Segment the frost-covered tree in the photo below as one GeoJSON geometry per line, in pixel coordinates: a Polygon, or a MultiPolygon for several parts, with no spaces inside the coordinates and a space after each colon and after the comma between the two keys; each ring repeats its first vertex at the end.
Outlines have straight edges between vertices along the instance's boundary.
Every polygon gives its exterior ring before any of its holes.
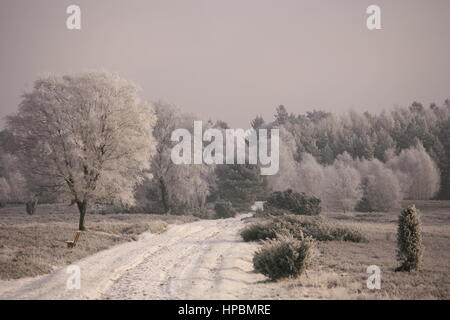
{"type": "Polygon", "coordinates": [[[286,129],[282,128],[280,131],[279,158],[279,171],[274,175],[268,176],[267,179],[269,188],[274,191],[283,191],[289,189],[297,191],[299,182],[298,169],[299,164],[294,158],[294,154],[295,142],[293,136],[286,129]]]}
{"type": "Polygon", "coordinates": [[[6,179],[2,177],[0,177],[0,207],[9,202],[10,198],[10,188],[8,183],[6,179]]]}
{"type": "Polygon", "coordinates": [[[297,192],[303,192],[309,195],[321,198],[323,190],[325,177],[324,174],[324,169],[322,165],[320,165],[312,155],[307,153],[302,154],[302,159],[298,167],[298,173],[297,192]]]}
{"type": "Polygon", "coordinates": [[[265,123],[264,118],[263,120],[262,116],[256,116],[251,122],[251,127],[256,130],[257,130],[263,127],[265,123]]]}
{"type": "Polygon", "coordinates": [[[400,184],[396,176],[391,169],[387,168],[385,164],[376,159],[364,160],[357,162],[356,166],[363,180],[362,184],[364,193],[363,197],[359,206],[361,211],[388,211],[391,209],[399,208],[402,200],[402,194],[400,184]]]}
{"type": "Polygon", "coordinates": [[[281,125],[285,124],[288,119],[289,119],[289,114],[286,109],[284,105],[280,105],[276,108],[276,112],[275,116],[277,123],[281,125]]]}
{"type": "Polygon", "coordinates": [[[331,210],[341,210],[345,212],[354,209],[357,203],[361,200],[363,193],[361,186],[361,177],[358,171],[353,166],[353,161],[350,155],[345,153],[337,158],[332,165],[326,167],[324,172],[325,178],[322,199],[326,207],[331,210]]]}
{"type": "Polygon", "coordinates": [[[2,184],[4,187],[4,191],[0,190],[3,195],[3,200],[0,200],[4,202],[22,203],[28,200],[30,196],[29,191],[26,185],[25,179],[19,169],[18,162],[16,158],[10,154],[0,151],[0,177],[4,180],[2,184]]]}
{"type": "Polygon", "coordinates": [[[212,183],[213,167],[205,165],[177,165],[176,169],[171,172],[177,176],[173,179],[176,183],[169,186],[169,192],[170,202],[174,208],[178,209],[182,213],[191,213],[197,215],[201,215],[205,207],[207,198],[210,192],[210,184],[212,183]]]}
{"type": "Polygon", "coordinates": [[[265,123],[265,127],[270,128],[276,127],[286,129],[295,138],[294,158],[297,162],[301,159],[300,154],[304,152],[310,153],[323,165],[332,164],[337,155],[347,152],[354,158],[377,159],[384,162],[388,160],[386,150],[395,149],[397,153],[415,146],[417,141],[421,142],[439,169],[441,176],[441,187],[438,195],[440,199],[450,199],[450,150],[450,140],[449,136],[450,120],[450,100],[446,100],[442,105],[432,104],[428,107],[419,103],[415,102],[409,107],[397,107],[378,115],[366,112],[362,114],[352,111],[339,116],[317,111],[297,115],[289,114],[284,107],[278,107],[274,121],[265,123]]]}
{"type": "Polygon", "coordinates": [[[171,140],[171,133],[180,126],[181,121],[180,117],[181,113],[177,107],[163,102],[157,102],[155,105],[155,111],[157,119],[153,132],[153,134],[156,140],[156,151],[151,161],[151,172],[156,188],[158,196],[165,212],[169,212],[171,206],[169,192],[170,185],[173,185],[178,177],[178,175],[172,171],[176,171],[176,166],[171,160],[171,151],[174,144],[171,140]]]}
{"type": "Polygon", "coordinates": [[[151,160],[150,174],[153,179],[147,179],[142,188],[156,192],[149,192],[160,205],[164,213],[192,213],[196,214],[203,210],[206,203],[206,199],[210,192],[210,186],[213,180],[214,167],[201,164],[176,164],[172,162],[171,155],[172,149],[176,142],[171,140],[172,133],[176,129],[182,128],[192,131],[194,122],[196,116],[183,113],[179,108],[173,105],[161,101],[154,104],[157,120],[153,132],[156,142],[156,151],[151,160]]]}
{"type": "Polygon", "coordinates": [[[8,118],[8,127],[17,144],[15,153],[26,175],[27,183],[55,190],[66,196],[77,205],[80,213],[79,230],[85,230],[84,220],[88,207],[96,201],[119,202],[123,204],[134,204],[134,187],[142,180],[142,171],[148,169],[155,143],[152,134],[155,117],[151,106],[139,98],[139,88],[133,83],[125,80],[113,73],[91,71],[77,74],[70,74],[62,76],[45,75],[35,81],[33,90],[24,95],[17,114],[8,118]]]}
{"type": "Polygon", "coordinates": [[[420,143],[415,147],[410,148],[401,151],[399,155],[394,157],[387,162],[387,166],[393,170],[397,176],[400,183],[406,199],[423,200],[433,198],[439,190],[440,184],[440,172],[432,158],[429,155],[421,143],[420,143]]]}

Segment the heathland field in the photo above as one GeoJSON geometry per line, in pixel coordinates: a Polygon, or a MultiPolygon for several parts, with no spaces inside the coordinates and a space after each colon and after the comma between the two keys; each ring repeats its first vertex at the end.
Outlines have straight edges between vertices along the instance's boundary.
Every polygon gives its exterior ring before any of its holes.
{"type": "Polygon", "coordinates": [[[79,213],[75,206],[68,206],[64,204],[55,204],[51,205],[40,205],[36,214],[31,216],[26,214],[24,206],[11,206],[0,209],[0,279],[15,279],[35,276],[48,273],[54,269],[63,266],[107,248],[125,242],[137,240],[137,236],[143,232],[160,233],[166,230],[169,224],[191,222],[198,219],[191,216],[181,216],[138,214],[89,214],[87,218],[89,222],[89,230],[83,233],[77,246],[73,250],[68,250],[65,241],[72,240],[78,228],[79,213]]]}
{"type": "MultiPolygon", "coordinates": [[[[142,214],[92,214],[87,217],[87,231],[83,233],[78,246],[71,250],[66,249],[64,241],[72,238],[77,226],[77,215],[74,209],[61,205],[41,206],[34,216],[25,215],[23,207],[9,207],[0,209],[0,277],[0,298],[66,298],[63,284],[58,291],[54,288],[66,282],[58,268],[84,258],[78,263],[85,272],[85,277],[93,280],[81,288],[81,294],[69,298],[148,299],[197,298],[202,299],[394,299],[450,299],[450,201],[417,201],[416,205],[420,211],[423,226],[424,262],[421,272],[393,272],[398,265],[396,261],[396,230],[399,210],[383,213],[339,213],[327,212],[323,214],[332,224],[359,229],[369,241],[360,243],[336,241],[316,242],[312,266],[298,278],[272,281],[253,271],[253,254],[262,244],[255,242],[243,242],[239,233],[245,226],[260,219],[247,214],[228,219],[212,220],[199,220],[191,217],[142,214]],[[366,270],[369,265],[377,265],[381,270],[381,290],[369,290],[366,284],[368,276],[366,270]],[[55,269],[51,276],[20,280],[7,280],[46,274],[55,269]],[[100,265],[105,271],[107,263],[111,263],[111,274],[99,271],[100,265]],[[137,236],[148,231],[158,234],[149,237],[137,236]],[[102,289],[91,290],[97,283],[102,283],[102,289]],[[113,279],[105,285],[101,277],[113,279]],[[39,286],[31,286],[39,279],[39,286]],[[88,290],[97,294],[87,295],[88,290]]],[[[403,206],[412,204],[404,201],[403,206]]]]}

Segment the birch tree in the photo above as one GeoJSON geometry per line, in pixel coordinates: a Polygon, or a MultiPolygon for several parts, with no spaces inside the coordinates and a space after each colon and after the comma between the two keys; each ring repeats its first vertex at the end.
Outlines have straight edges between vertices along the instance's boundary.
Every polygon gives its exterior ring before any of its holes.
{"type": "Polygon", "coordinates": [[[344,213],[354,209],[356,205],[361,199],[363,195],[363,192],[361,188],[361,177],[358,171],[353,167],[352,158],[347,152],[337,157],[332,166],[327,166],[324,172],[325,178],[323,196],[323,201],[327,208],[334,209],[343,210],[344,213]]]}
{"type": "Polygon", "coordinates": [[[35,81],[33,90],[24,94],[17,114],[8,118],[7,124],[17,143],[15,154],[20,162],[28,182],[60,193],[77,205],[80,214],[79,229],[85,230],[85,216],[89,206],[98,201],[133,205],[134,201],[134,188],[142,179],[142,171],[149,168],[150,158],[154,151],[155,142],[152,133],[155,117],[151,106],[139,98],[139,88],[133,83],[125,80],[113,73],[92,71],[76,74],[69,74],[64,76],[46,75],[39,78],[35,81]]]}
{"type": "Polygon", "coordinates": [[[440,172],[435,162],[434,162],[421,143],[420,142],[417,146],[401,151],[399,155],[393,158],[387,162],[387,166],[395,172],[401,184],[406,199],[425,200],[433,198],[439,190],[440,186],[440,172]]]}
{"type": "Polygon", "coordinates": [[[147,180],[143,187],[149,190],[157,190],[157,196],[164,213],[191,213],[198,214],[204,209],[209,192],[210,181],[212,178],[214,167],[203,164],[187,165],[189,164],[176,164],[172,161],[171,156],[172,149],[175,143],[171,138],[172,134],[175,129],[184,128],[191,132],[193,131],[193,123],[198,118],[194,115],[184,113],[176,106],[160,101],[154,104],[157,120],[153,132],[156,142],[156,151],[151,160],[150,173],[153,179],[147,180]]]}
{"type": "Polygon", "coordinates": [[[324,169],[316,160],[311,154],[307,153],[302,153],[302,160],[299,165],[298,172],[298,176],[299,178],[297,191],[306,193],[307,195],[314,196],[321,199],[325,176],[324,175],[324,169]]]}
{"type": "Polygon", "coordinates": [[[400,207],[402,198],[402,194],[400,184],[397,177],[392,170],[388,168],[385,164],[376,159],[371,160],[365,160],[357,161],[356,167],[360,174],[363,180],[362,186],[363,185],[364,194],[362,201],[361,211],[382,211],[386,212],[400,207]]]}

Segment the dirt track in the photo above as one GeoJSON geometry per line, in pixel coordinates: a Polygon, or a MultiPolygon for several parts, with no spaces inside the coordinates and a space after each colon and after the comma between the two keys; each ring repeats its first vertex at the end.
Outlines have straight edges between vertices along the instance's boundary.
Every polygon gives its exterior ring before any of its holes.
{"type": "Polygon", "coordinates": [[[48,275],[37,278],[0,282],[0,299],[169,299],[252,299],[252,285],[264,279],[264,277],[254,273],[251,261],[256,245],[242,242],[239,236],[239,231],[243,225],[244,214],[235,218],[222,220],[204,220],[192,223],[172,226],[165,232],[159,235],[143,234],[138,241],[120,245],[73,263],[81,269],[81,288],[69,290],[66,285],[69,275],[66,268],[60,268],[48,275]]]}

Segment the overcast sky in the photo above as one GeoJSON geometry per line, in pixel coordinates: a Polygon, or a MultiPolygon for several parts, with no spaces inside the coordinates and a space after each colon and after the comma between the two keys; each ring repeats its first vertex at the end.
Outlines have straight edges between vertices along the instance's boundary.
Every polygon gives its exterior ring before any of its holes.
{"type": "Polygon", "coordinates": [[[450,0],[444,0],[206,0],[32,0],[0,0],[0,118],[15,111],[23,92],[30,89],[35,78],[41,71],[61,73],[89,69],[104,69],[117,72],[142,86],[142,96],[149,100],[162,99],[206,118],[222,119],[235,127],[249,127],[249,121],[258,113],[268,120],[272,118],[276,106],[283,103],[290,112],[300,113],[313,109],[341,112],[350,109],[377,111],[397,105],[406,105],[415,100],[427,103],[435,101],[439,103],[450,96],[450,0]],[[71,4],[80,5],[82,12],[82,31],[70,31],[66,29],[66,7],[71,4]],[[378,4],[382,10],[382,30],[370,31],[366,28],[366,8],[371,4],[378,4]]]}

